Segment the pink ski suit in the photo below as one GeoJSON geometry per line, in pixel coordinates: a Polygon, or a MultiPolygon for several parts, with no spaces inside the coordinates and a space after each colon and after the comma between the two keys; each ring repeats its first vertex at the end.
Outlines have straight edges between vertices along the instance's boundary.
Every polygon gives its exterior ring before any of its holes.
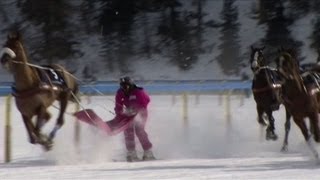
{"type": "MultiPolygon", "coordinates": [[[[152,145],[145,130],[145,124],[147,120],[148,114],[147,107],[150,101],[150,98],[146,92],[141,88],[135,86],[127,95],[120,87],[116,93],[115,102],[115,108],[116,116],[113,121],[114,122],[127,122],[128,124],[127,128],[124,131],[126,147],[129,152],[135,150],[135,134],[136,134],[142,146],[143,150],[147,150],[151,149],[152,145]],[[141,116],[141,122],[134,120],[137,114],[141,116]],[[130,114],[126,113],[127,109],[134,113],[130,114]]],[[[112,128],[113,124],[109,124],[112,128]]]]}

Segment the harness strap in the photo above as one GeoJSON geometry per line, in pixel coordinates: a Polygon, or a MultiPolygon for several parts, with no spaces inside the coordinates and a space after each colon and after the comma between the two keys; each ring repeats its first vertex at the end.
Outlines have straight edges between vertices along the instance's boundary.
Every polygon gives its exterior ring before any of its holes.
{"type": "Polygon", "coordinates": [[[29,89],[30,90],[18,91],[13,85],[12,88],[12,95],[17,98],[24,98],[32,96],[39,93],[40,92],[52,90],[56,91],[61,90],[61,89],[56,86],[43,85],[39,85],[39,86],[29,89]]]}
{"type": "Polygon", "coordinates": [[[252,91],[256,93],[264,92],[268,90],[276,89],[280,89],[281,88],[281,84],[272,84],[272,86],[266,86],[262,88],[253,88],[252,91]]]}

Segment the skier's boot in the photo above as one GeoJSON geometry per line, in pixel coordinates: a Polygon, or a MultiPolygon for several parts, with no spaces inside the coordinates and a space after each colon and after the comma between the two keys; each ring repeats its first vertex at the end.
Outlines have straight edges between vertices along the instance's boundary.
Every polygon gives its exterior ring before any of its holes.
{"type": "Polygon", "coordinates": [[[142,159],[143,161],[156,160],[156,159],[153,154],[152,150],[151,149],[149,150],[144,151],[143,158],[142,159]]]}
{"type": "Polygon", "coordinates": [[[127,154],[127,158],[126,156],[127,162],[134,162],[139,161],[139,159],[135,150],[133,151],[128,151],[127,154]]]}

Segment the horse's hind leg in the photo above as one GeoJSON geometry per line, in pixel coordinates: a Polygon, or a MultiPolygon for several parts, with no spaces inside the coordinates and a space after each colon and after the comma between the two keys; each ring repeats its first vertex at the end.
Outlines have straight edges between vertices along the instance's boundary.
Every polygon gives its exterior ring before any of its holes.
{"type": "Polygon", "coordinates": [[[277,141],[278,137],[276,133],[275,132],[275,128],[274,121],[275,121],[272,114],[272,110],[268,110],[266,113],[268,117],[269,123],[269,124],[266,130],[266,140],[270,140],[270,139],[275,141],[276,139],[277,141]]]}
{"type": "Polygon", "coordinates": [[[301,118],[293,117],[294,121],[300,129],[310,149],[316,158],[319,159],[319,156],[317,151],[312,142],[313,142],[311,136],[308,131],[306,124],[303,118],[301,118]]]}
{"type": "Polygon", "coordinates": [[[319,123],[318,114],[319,113],[313,113],[313,114],[309,116],[311,128],[312,134],[313,132],[314,140],[319,143],[320,141],[320,133],[319,126],[318,121],[319,123]]]}
{"type": "Polygon", "coordinates": [[[56,124],[52,131],[51,131],[49,136],[49,140],[52,141],[52,140],[55,136],[57,131],[61,128],[64,123],[64,114],[66,110],[68,103],[68,101],[70,94],[69,92],[63,92],[60,96],[60,110],[59,115],[57,119],[56,124]]]}
{"type": "Polygon", "coordinates": [[[288,140],[289,132],[291,127],[291,123],[290,121],[291,115],[287,110],[286,108],[286,115],[285,130],[285,136],[283,144],[281,151],[283,152],[287,152],[288,150],[288,140]]]}

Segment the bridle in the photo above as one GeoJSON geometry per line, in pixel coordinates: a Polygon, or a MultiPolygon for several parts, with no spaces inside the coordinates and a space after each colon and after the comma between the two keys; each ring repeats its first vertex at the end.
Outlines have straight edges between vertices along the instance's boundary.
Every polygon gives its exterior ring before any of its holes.
{"type": "Polygon", "coordinates": [[[263,67],[265,66],[260,63],[263,61],[264,57],[262,53],[262,50],[258,49],[257,48],[254,52],[253,56],[250,58],[252,59],[251,64],[251,69],[252,69],[254,73],[256,73],[263,67]]]}

